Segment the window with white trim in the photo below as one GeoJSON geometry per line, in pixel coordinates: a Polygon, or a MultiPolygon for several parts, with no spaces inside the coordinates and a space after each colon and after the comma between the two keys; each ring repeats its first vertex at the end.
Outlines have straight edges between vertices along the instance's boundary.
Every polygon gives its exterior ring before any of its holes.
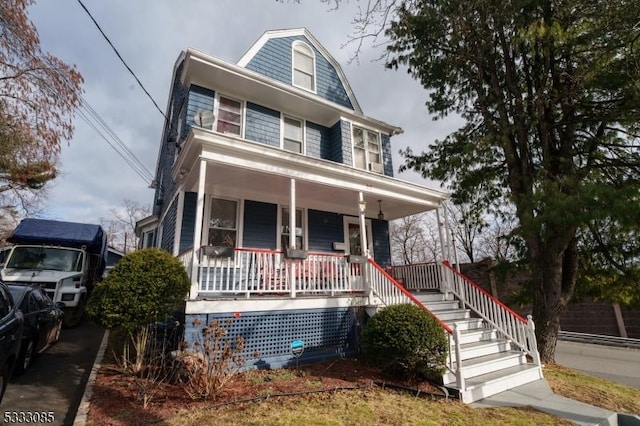
{"type": "Polygon", "coordinates": [[[238,205],[237,201],[217,198],[212,198],[211,202],[209,226],[208,237],[208,245],[217,246],[236,247],[237,241],[237,217],[238,205]]]}
{"type": "Polygon", "coordinates": [[[216,126],[215,128],[217,132],[242,136],[242,102],[222,95],[217,100],[216,126]]]}
{"type": "Polygon", "coordinates": [[[315,56],[313,50],[304,42],[297,41],[293,43],[292,48],[293,85],[310,91],[315,92],[315,56]]]}
{"type": "Polygon", "coordinates": [[[357,168],[372,171],[379,173],[383,173],[382,158],[379,133],[356,126],[353,126],[354,161],[354,166],[357,168]]]}
{"type": "MultiPolygon", "coordinates": [[[[281,249],[284,250],[290,246],[291,231],[290,226],[290,211],[288,207],[282,207],[281,212],[281,249]]],[[[296,209],[296,227],[295,231],[296,245],[296,249],[305,249],[304,240],[304,234],[303,209],[296,209]]]]}
{"type": "Polygon", "coordinates": [[[303,122],[300,120],[285,116],[283,120],[283,149],[298,153],[303,153],[304,135],[304,129],[303,122]]]}

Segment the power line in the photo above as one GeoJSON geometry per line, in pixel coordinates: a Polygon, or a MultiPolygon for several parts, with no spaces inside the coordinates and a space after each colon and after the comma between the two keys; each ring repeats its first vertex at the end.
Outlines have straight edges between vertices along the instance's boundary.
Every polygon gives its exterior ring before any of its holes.
{"type": "MultiPolygon", "coordinates": [[[[95,109],[80,95],[80,104],[77,111],[81,119],[87,123],[98,135],[102,137],[117,154],[147,183],[153,180],[154,176],[110,127],[95,109]],[[107,133],[111,137],[112,141],[109,140],[96,125],[96,121],[107,133]],[[86,113],[81,110],[83,107],[86,111],[86,113]]],[[[66,81],[66,76],[56,67],[53,66],[49,68],[61,77],[63,81],[66,81]]],[[[45,58],[37,58],[34,53],[27,50],[27,53],[34,59],[47,59],[45,58]]],[[[17,36],[17,40],[24,44],[24,41],[18,33],[12,32],[17,36]]],[[[8,24],[4,17],[0,16],[0,21],[7,25],[8,24]]]]}
{"type": "Polygon", "coordinates": [[[90,114],[111,137],[112,140],[119,146],[122,153],[128,157],[138,170],[145,174],[149,181],[153,180],[153,175],[139,159],[135,154],[118,136],[88,102],[82,97],[82,104],[90,114]]]}
{"type": "Polygon", "coordinates": [[[112,134],[113,141],[108,138],[100,129],[97,123],[98,123],[102,120],[92,108],[83,100],[81,107],[77,110],[79,117],[101,137],[132,169],[145,183],[150,181],[154,178],[150,173],[128,149],[122,150],[122,142],[117,136],[113,137],[114,133],[109,129],[105,129],[111,136],[112,134]]]}
{"type": "Polygon", "coordinates": [[[124,161],[144,182],[148,182],[152,180],[148,173],[150,173],[145,169],[141,169],[139,165],[125,154],[118,146],[119,144],[112,141],[102,132],[96,123],[93,114],[83,105],[78,111],[78,116],[110,146],[124,161]]]}
{"type": "Polygon", "coordinates": [[[150,94],[136,75],[133,71],[127,64],[111,41],[104,32],[98,23],[86,7],[81,0],[77,0],[80,5],[84,10],[95,25],[104,38],[111,47],[115,53],[122,63],[131,74],[142,89],[152,102],[155,107],[165,119],[167,121],[168,121],[167,117],[150,94]]]}

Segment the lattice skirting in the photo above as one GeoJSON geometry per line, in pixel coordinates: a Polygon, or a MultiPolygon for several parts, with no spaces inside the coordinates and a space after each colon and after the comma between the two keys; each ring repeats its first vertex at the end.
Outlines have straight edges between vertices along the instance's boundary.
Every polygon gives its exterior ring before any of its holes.
{"type": "Polygon", "coordinates": [[[227,330],[227,337],[229,342],[235,341],[236,336],[242,336],[245,343],[243,354],[246,361],[245,369],[256,368],[277,368],[296,365],[296,360],[290,352],[291,342],[301,339],[304,343],[304,352],[298,361],[300,364],[351,356],[357,353],[357,331],[359,307],[319,309],[215,313],[211,314],[186,314],[184,339],[190,347],[202,337],[202,328],[213,321],[217,321],[224,325],[227,330]],[[259,352],[259,358],[254,357],[255,352],[259,352]]]}

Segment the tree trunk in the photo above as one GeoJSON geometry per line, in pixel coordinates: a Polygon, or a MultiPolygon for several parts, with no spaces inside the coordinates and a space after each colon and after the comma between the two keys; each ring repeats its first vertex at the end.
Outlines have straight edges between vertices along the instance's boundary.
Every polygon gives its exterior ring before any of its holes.
{"type": "Polygon", "coordinates": [[[556,244],[546,244],[541,253],[537,253],[533,257],[534,291],[533,314],[536,330],[536,337],[542,362],[547,363],[554,361],[558,333],[560,329],[560,317],[564,312],[572,296],[575,287],[577,267],[577,255],[575,239],[571,239],[567,246],[561,247],[556,244]]]}

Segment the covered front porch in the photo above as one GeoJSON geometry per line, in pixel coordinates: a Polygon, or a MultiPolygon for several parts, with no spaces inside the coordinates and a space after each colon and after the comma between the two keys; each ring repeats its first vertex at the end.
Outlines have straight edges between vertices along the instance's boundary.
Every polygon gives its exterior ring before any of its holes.
{"type": "MultiPolygon", "coordinates": [[[[173,250],[184,262],[192,281],[189,299],[238,296],[249,298],[256,294],[285,296],[293,298],[303,295],[322,297],[357,293],[370,294],[367,272],[370,258],[383,267],[390,267],[389,221],[409,215],[432,210],[439,210],[446,197],[445,193],[374,172],[356,169],[333,161],[319,159],[194,127],[190,132],[173,168],[174,179],[178,188],[178,206],[184,206],[186,194],[191,194],[193,199],[193,230],[176,227],[173,250]],[[218,200],[233,200],[234,219],[220,219],[212,212],[218,200]]],[[[183,223],[188,211],[178,208],[175,224],[183,223]]]]}

